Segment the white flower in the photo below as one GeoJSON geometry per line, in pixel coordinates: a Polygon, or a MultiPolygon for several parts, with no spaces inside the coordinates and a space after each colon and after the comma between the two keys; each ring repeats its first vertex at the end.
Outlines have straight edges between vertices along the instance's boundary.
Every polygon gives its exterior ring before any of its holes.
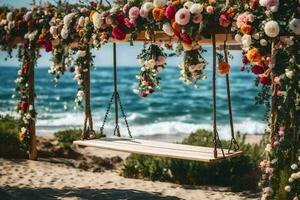
{"type": "Polygon", "coordinates": [[[67,28],[63,28],[61,31],[61,36],[63,39],[67,39],[69,32],[68,34],[68,29],[67,28]]]}
{"type": "Polygon", "coordinates": [[[280,31],[279,25],[276,21],[272,20],[270,21],[268,21],[265,25],[264,30],[267,36],[272,37],[277,37],[280,31]]]}
{"type": "Polygon", "coordinates": [[[166,24],[163,24],[162,30],[168,35],[170,36],[174,36],[174,32],[170,24],[168,23],[164,23],[166,24]]]}
{"type": "Polygon", "coordinates": [[[84,26],[87,26],[89,22],[89,17],[85,17],[84,22],[84,26]]]}
{"type": "Polygon", "coordinates": [[[236,34],[234,38],[236,42],[237,41],[238,43],[242,43],[242,36],[240,34],[236,34]]]}
{"type": "Polygon", "coordinates": [[[151,2],[147,2],[142,5],[142,9],[146,11],[146,12],[150,12],[154,7],[153,3],[151,2]]]}
{"type": "Polygon", "coordinates": [[[294,34],[299,35],[300,35],[300,19],[294,18],[289,22],[289,28],[294,34]]]}
{"type": "Polygon", "coordinates": [[[51,26],[49,30],[50,34],[54,36],[57,36],[57,26],[51,26]]]}
{"type": "Polygon", "coordinates": [[[37,30],[34,31],[28,34],[28,39],[31,41],[33,41],[35,38],[37,34],[37,30]]]}
{"type": "Polygon", "coordinates": [[[85,93],[81,90],[79,90],[77,94],[77,97],[79,101],[82,101],[84,94],[85,93]]]}
{"type": "Polygon", "coordinates": [[[300,156],[298,156],[298,161],[300,161],[300,156]]]}
{"type": "Polygon", "coordinates": [[[286,192],[290,192],[291,191],[291,187],[288,185],[287,186],[286,185],[284,189],[286,192]]]}
{"type": "Polygon", "coordinates": [[[296,170],[298,168],[297,164],[292,164],[291,167],[291,169],[296,170]]]}
{"type": "Polygon", "coordinates": [[[13,13],[12,12],[8,12],[6,16],[7,21],[12,21],[13,19],[13,13]]]}
{"type": "Polygon", "coordinates": [[[118,5],[113,5],[109,12],[112,14],[114,14],[118,12],[120,8],[119,7],[118,5]]]}
{"type": "Polygon", "coordinates": [[[266,153],[267,152],[271,152],[272,150],[272,145],[271,144],[267,144],[265,148],[266,153]]]}
{"type": "Polygon", "coordinates": [[[293,70],[285,69],[285,74],[287,78],[292,79],[294,75],[294,71],[293,70]]]}
{"type": "Polygon", "coordinates": [[[154,6],[157,7],[163,7],[167,4],[167,0],[154,0],[153,3],[154,6]]]}
{"type": "Polygon", "coordinates": [[[101,16],[102,15],[97,12],[95,12],[92,17],[93,24],[96,29],[99,29],[102,25],[104,21],[103,20],[101,16]]]}
{"type": "Polygon", "coordinates": [[[64,26],[68,27],[72,21],[72,20],[75,15],[75,13],[71,13],[67,15],[66,15],[63,20],[64,24],[64,26]]]}
{"type": "Polygon", "coordinates": [[[29,111],[32,111],[33,109],[33,105],[29,105],[29,111]]]}
{"type": "Polygon", "coordinates": [[[24,127],[22,127],[21,130],[22,133],[24,133],[28,130],[24,127]]]}
{"type": "Polygon", "coordinates": [[[249,49],[251,44],[252,44],[252,39],[250,35],[245,34],[242,38],[241,40],[242,42],[243,48],[248,49],[249,49]]]}
{"type": "Polygon", "coordinates": [[[290,183],[294,182],[294,179],[293,178],[289,178],[288,180],[290,183]]]}
{"type": "Polygon", "coordinates": [[[189,8],[191,9],[189,9],[192,14],[197,14],[202,12],[203,10],[203,8],[201,4],[196,3],[194,4],[189,8]]]}
{"type": "Polygon", "coordinates": [[[260,5],[265,7],[267,3],[267,0],[259,0],[259,3],[260,5]]]}
{"type": "Polygon", "coordinates": [[[298,178],[297,173],[292,173],[291,176],[292,179],[297,179],[298,178]]]}
{"type": "Polygon", "coordinates": [[[190,9],[194,3],[190,1],[186,1],[183,6],[187,9],[190,9]]]}
{"type": "Polygon", "coordinates": [[[80,50],[78,50],[76,54],[78,57],[82,57],[86,56],[86,51],[80,50]]]}
{"type": "Polygon", "coordinates": [[[78,21],[78,25],[82,27],[84,26],[85,22],[85,18],[82,16],[81,16],[78,21]]]}

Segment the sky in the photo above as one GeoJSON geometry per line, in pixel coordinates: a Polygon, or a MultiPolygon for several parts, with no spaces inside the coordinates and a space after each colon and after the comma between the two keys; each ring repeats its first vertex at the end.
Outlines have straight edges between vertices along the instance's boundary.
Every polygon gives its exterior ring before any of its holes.
{"type": "MultiPolygon", "coordinates": [[[[140,43],[135,44],[133,47],[126,43],[122,43],[117,45],[117,62],[119,66],[137,66],[138,64],[136,57],[141,51],[143,45],[140,43]]],[[[93,50],[93,54],[96,56],[94,60],[95,66],[112,66],[112,44],[108,44],[104,46],[99,50],[93,50]]],[[[32,0],[0,0],[0,5],[11,5],[15,7],[19,7],[30,6],[30,3],[32,3],[32,0]]],[[[3,61],[7,54],[0,51],[0,66],[18,66],[18,61],[16,56],[17,51],[14,51],[14,58],[7,61],[3,61]]],[[[41,48],[41,57],[38,61],[38,66],[43,67],[49,67],[51,64],[50,60],[51,56],[51,53],[47,53],[41,48]]],[[[182,57],[174,57],[172,58],[168,58],[167,62],[168,66],[178,66],[182,61],[182,57]]],[[[234,59],[232,65],[240,65],[240,59],[234,59]]],[[[241,58],[241,53],[239,52],[234,52],[235,58],[241,58]]],[[[78,2],[78,0],[68,0],[68,2],[73,3],[78,2]]],[[[210,60],[212,54],[208,53],[207,55],[207,59],[210,60]]],[[[42,2],[49,2],[45,0],[36,0],[37,3],[41,1],[42,2]]],[[[55,0],[51,0],[50,2],[55,2],[55,0]]],[[[211,50],[209,47],[208,50],[210,52],[211,50]]]]}

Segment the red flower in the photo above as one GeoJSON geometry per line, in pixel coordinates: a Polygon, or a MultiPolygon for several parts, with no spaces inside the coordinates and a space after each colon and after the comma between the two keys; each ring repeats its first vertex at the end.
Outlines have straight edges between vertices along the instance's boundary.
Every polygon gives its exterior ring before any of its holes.
{"type": "Polygon", "coordinates": [[[249,61],[246,56],[243,56],[242,59],[243,64],[247,64],[249,61]]]}
{"type": "Polygon", "coordinates": [[[29,70],[29,65],[26,63],[22,68],[22,74],[28,74],[29,70]]]}
{"type": "Polygon", "coordinates": [[[263,85],[270,85],[271,84],[271,80],[267,77],[264,76],[260,77],[259,82],[263,85]]]}
{"type": "Polygon", "coordinates": [[[113,28],[112,34],[112,38],[119,40],[124,40],[126,37],[126,33],[118,26],[117,26],[113,28]]]}
{"type": "Polygon", "coordinates": [[[48,52],[52,51],[52,45],[51,41],[43,41],[42,44],[44,47],[46,52],[48,52]]]}
{"type": "Polygon", "coordinates": [[[256,74],[257,75],[264,73],[264,67],[260,65],[254,65],[252,68],[252,73],[256,74]]]}
{"type": "Polygon", "coordinates": [[[90,4],[92,7],[97,7],[97,3],[96,3],[93,1],[91,1],[90,4]]]}
{"type": "Polygon", "coordinates": [[[191,38],[187,35],[183,33],[180,33],[180,38],[183,42],[188,44],[192,44],[192,42],[191,38]]]}
{"type": "Polygon", "coordinates": [[[230,25],[230,21],[227,15],[228,14],[221,14],[219,18],[219,23],[221,26],[225,28],[229,26],[230,25]]]}
{"type": "Polygon", "coordinates": [[[168,5],[168,6],[165,10],[164,14],[167,19],[171,20],[175,18],[176,10],[175,6],[172,4],[168,5]]]}
{"type": "Polygon", "coordinates": [[[155,92],[155,90],[151,89],[149,89],[149,92],[150,94],[155,92]]]}
{"type": "Polygon", "coordinates": [[[23,44],[23,46],[26,50],[29,46],[29,39],[24,39],[23,44]]]}
{"type": "Polygon", "coordinates": [[[124,17],[124,15],[122,14],[118,14],[116,17],[116,21],[120,24],[125,24],[124,17]]]}
{"type": "Polygon", "coordinates": [[[241,66],[240,69],[240,71],[244,71],[245,70],[245,66],[241,66]]]}
{"type": "Polygon", "coordinates": [[[28,106],[28,103],[23,101],[21,101],[19,105],[19,108],[22,110],[27,110],[28,106]]]}
{"type": "Polygon", "coordinates": [[[59,70],[63,72],[67,70],[66,69],[65,65],[61,65],[60,67],[59,65],[59,70]]]}
{"type": "Polygon", "coordinates": [[[139,95],[141,95],[141,97],[147,97],[149,95],[147,93],[143,92],[139,95]]]}

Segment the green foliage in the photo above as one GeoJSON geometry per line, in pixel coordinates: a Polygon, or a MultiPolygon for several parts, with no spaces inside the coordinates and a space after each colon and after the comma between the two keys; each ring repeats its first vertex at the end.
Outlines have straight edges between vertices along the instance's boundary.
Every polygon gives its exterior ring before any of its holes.
{"type": "Polygon", "coordinates": [[[80,129],[68,129],[60,131],[54,133],[54,135],[58,141],[60,146],[65,149],[69,149],[71,146],[73,142],[73,141],[82,139],[81,138],[82,130],[80,129]]]}
{"type": "Polygon", "coordinates": [[[288,182],[289,176],[288,169],[286,168],[282,170],[280,170],[279,175],[279,179],[278,181],[279,185],[278,189],[276,193],[275,200],[289,199],[288,198],[287,193],[284,189],[288,182]]]}
{"type": "Polygon", "coordinates": [[[25,146],[24,143],[20,142],[18,136],[18,134],[20,130],[21,122],[10,116],[6,115],[7,116],[1,116],[0,114],[0,155],[1,157],[12,158],[10,157],[17,158],[25,158],[26,156],[25,146]]]}
{"type": "MultiPolygon", "coordinates": [[[[229,186],[234,191],[239,191],[247,189],[256,189],[258,180],[258,171],[257,166],[262,157],[263,153],[262,144],[265,143],[265,138],[258,144],[253,145],[245,143],[245,137],[238,136],[238,142],[243,153],[240,157],[215,163],[204,163],[192,161],[164,158],[160,158],[151,156],[139,155],[133,154],[127,158],[123,171],[123,175],[126,177],[137,178],[146,178],[151,180],[170,181],[182,184],[201,185],[214,185],[229,186]]],[[[212,147],[213,146],[212,139],[212,133],[205,130],[200,130],[192,134],[187,138],[181,142],[185,144],[212,147]]],[[[229,141],[222,141],[225,148],[229,146],[229,141]]]]}

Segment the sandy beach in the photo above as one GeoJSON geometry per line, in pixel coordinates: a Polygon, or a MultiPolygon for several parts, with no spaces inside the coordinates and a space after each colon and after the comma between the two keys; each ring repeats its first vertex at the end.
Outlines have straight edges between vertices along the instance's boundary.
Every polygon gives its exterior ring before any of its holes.
{"type": "MultiPolygon", "coordinates": [[[[32,161],[21,159],[6,159],[0,158],[0,193],[1,199],[102,199],[110,199],[114,200],[123,199],[148,199],[175,200],[179,199],[194,200],[206,199],[213,200],[227,200],[258,199],[258,194],[244,193],[234,193],[230,192],[229,188],[220,187],[179,185],[172,183],[125,178],[120,176],[122,164],[122,160],[115,168],[102,170],[99,172],[92,172],[92,170],[85,170],[75,167],[66,159],[60,158],[56,159],[50,158],[41,158],[37,161],[32,161]]],[[[123,160],[130,154],[88,147],[86,148],[79,148],[75,151],[88,156],[95,156],[103,158],[112,158],[118,156],[123,160]]],[[[260,137],[251,136],[251,141],[257,141],[260,137]]]]}

